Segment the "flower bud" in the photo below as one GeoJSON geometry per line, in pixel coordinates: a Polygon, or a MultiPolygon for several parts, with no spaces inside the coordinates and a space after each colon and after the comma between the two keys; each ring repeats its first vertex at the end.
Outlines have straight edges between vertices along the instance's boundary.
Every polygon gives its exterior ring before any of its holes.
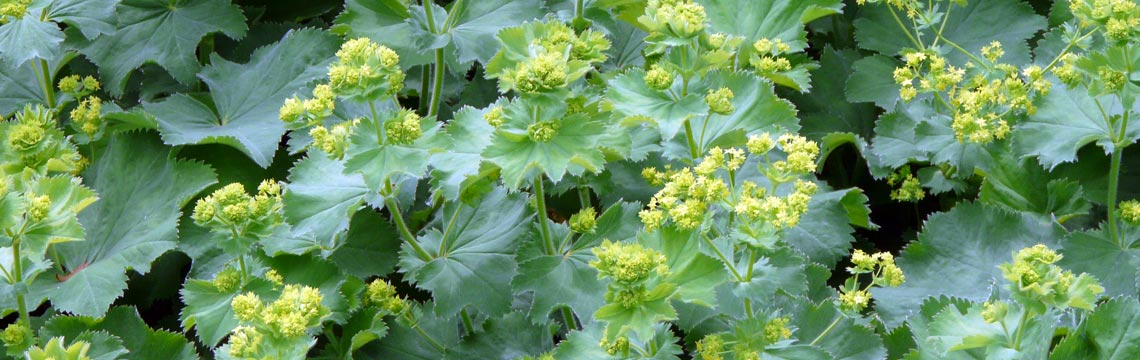
{"type": "Polygon", "coordinates": [[[559,125],[558,123],[551,121],[539,121],[528,126],[527,130],[528,134],[532,141],[539,143],[545,143],[551,141],[556,136],[559,125]]]}
{"type": "Polygon", "coordinates": [[[597,224],[596,215],[596,211],[591,207],[587,207],[572,216],[569,221],[571,230],[576,233],[594,233],[597,224]]]}
{"type": "Polygon", "coordinates": [[[674,75],[660,66],[655,64],[645,73],[644,80],[649,88],[660,91],[667,90],[672,86],[674,77],[674,75]]]}
{"type": "Polygon", "coordinates": [[[706,96],[705,100],[711,112],[720,115],[728,115],[735,111],[734,105],[732,103],[734,96],[733,92],[727,88],[721,88],[716,90],[710,90],[706,96]]]}

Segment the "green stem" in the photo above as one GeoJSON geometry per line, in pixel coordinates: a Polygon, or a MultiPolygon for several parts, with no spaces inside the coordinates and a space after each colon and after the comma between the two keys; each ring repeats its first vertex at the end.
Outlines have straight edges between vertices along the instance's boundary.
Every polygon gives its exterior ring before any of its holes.
{"type": "Polygon", "coordinates": [[[379,145],[383,145],[386,141],[385,136],[384,124],[380,120],[376,108],[374,99],[368,102],[371,116],[373,121],[376,125],[375,131],[378,137],[379,145]]]}
{"type": "Polygon", "coordinates": [[[692,161],[695,161],[699,156],[697,145],[694,136],[690,122],[687,118],[684,123],[685,130],[688,144],[692,161]]]}
{"type": "Polygon", "coordinates": [[[590,190],[587,186],[578,186],[578,192],[579,200],[582,208],[584,209],[592,206],[590,190]]]}
{"type": "Polygon", "coordinates": [[[426,117],[430,101],[429,88],[428,88],[431,83],[431,73],[428,65],[422,65],[421,84],[419,96],[418,113],[426,117]]]}
{"type": "Polygon", "coordinates": [[[542,239],[544,243],[544,248],[548,256],[549,255],[555,255],[555,248],[548,224],[547,223],[547,208],[545,198],[544,185],[542,176],[538,176],[534,181],[533,187],[534,195],[536,198],[536,210],[538,217],[542,239]]]}
{"type": "Polygon", "coordinates": [[[47,107],[53,109],[56,107],[56,103],[53,80],[52,81],[51,71],[46,60],[41,59],[39,63],[41,71],[41,83],[47,102],[47,107]]]}
{"type": "Polygon", "coordinates": [[[751,298],[744,298],[744,306],[746,314],[746,317],[751,318],[753,317],[752,306],[751,298]]]}
{"type": "Polygon", "coordinates": [[[749,249],[750,253],[749,262],[747,267],[747,271],[745,277],[749,281],[751,281],[753,277],[754,264],[758,259],[758,251],[754,248],[750,247],[749,249]]]}
{"type": "Polygon", "coordinates": [[[431,344],[433,348],[440,352],[445,352],[446,348],[433,337],[421,328],[417,323],[411,326],[416,330],[419,335],[425,339],[431,344]]]}
{"type": "Polygon", "coordinates": [[[1113,243],[1123,247],[1123,244],[1119,236],[1117,225],[1116,203],[1118,194],[1119,182],[1123,152],[1123,148],[1118,147],[1113,149],[1110,166],[1108,182],[1108,193],[1107,197],[1108,213],[1108,224],[1109,236],[1113,243]]]}
{"type": "Polygon", "coordinates": [[[578,0],[576,1],[575,12],[575,21],[579,21],[584,20],[584,0],[578,0]]]}
{"type": "Polygon", "coordinates": [[[699,149],[703,149],[705,146],[704,142],[708,124],[712,114],[711,109],[708,114],[704,118],[699,140],[699,149]]]}
{"type": "Polygon", "coordinates": [[[575,330],[580,330],[580,327],[575,319],[572,311],[569,306],[561,306],[561,312],[562,316],[568,330],[568,331],[575,330]]]}
{"type": "Polygon", "coordinates": [[[1026,310],[1023,310],[1019,322],[1018,328],[1015,333],[1012,343],[1014,350],[1020,350],[1020,343],[1025,326],[1027,321],[1029,317],[1030,311],[1026,310]]]}
{"type": "Polygon", "coordinates": [[[405,222],[401,211],[393,195],[385,198],[385,203],[391,214],[392,218],[406,242],[412,247],[418,257],[424,261],[429,261],[431,258],[430,254],[426,252],[418,242],[415,236],[409,229],[405,222]]]}
{"type": "Polygon", "coordinates": [[[747,282],[745,278],[739,274],[735,267],[735,264],[730,261],[712,242],[708,237],[702,235],[701,237],[710,247],[717,256],[726,266],[738,281],[739,282],[747,282]]]}
{"type": "Polygon", "coordinates": [[[461,206],[456,206],[456,209],[451,216],[449,221],[445,229],[441,238],[441,243],[439,247],[439,252],[441,255],[445,255],[445,251],[449,245],[448,242],[449,236],[458,218],[459,213],[462,208],[461,206]]]}
{"type": "MultiPolygon", "coordinates": [[[[15,280],[13,284],[23,283],[22,264],[20,253],[21,237],[15,237],[12,242],[13,268],[13,276],[15,280]]],[[[24,292],[16,291],[16,298],[19,316],[18,322],[30,329],[30,317],[27,308],[24,292]]]]}
{"type": "Polygon", "coordinates": [[[838,323],[842,318],[842,316],[837,316],[830,325],[813,340],[809,345],[816,345],[819,341],[836,327],[838,323]]]}
{"type": "Polygon", "coordinates": [[[903,23],[895,11],[891,6],[887,6],[889,11],[896,22],[903,30],[907,37],[917,48],[922,49],[926,49],[910,32],[910,28],[903,24],[903,23]]]}
{"type": "Polygon", "coordinates": [[[441,98],[441,92],[444,81],[444,72],[446,68],[446,64],[444,58],[444,49],[440,48],[435,51],[435,61],[433,89],[427,117],[437,116],[441,98]]]}
{"type": "MultiPolygon", "coordinates": [[[[954,6],[951,5],[947,7],[947,11],[943,16],[941,25],[940,25],[937,33],[940,35],[943,33],[945,27],[948,22],[949,16],[954,6]]],[[[932,43],[932,47],[937,45],[939,40],[942,36],[938,36],[932,43]]]]}
{"type": "Polygon", "coordinates": [[[244,259],[244,255],[239,255],[238,258],[239,265],[241,276],[240,281],[243,288],[249,278],[246,263],[244,259]]]}
{"type": "Polygon", "coordinates": [[[465,332],[465,334],[470,335],[474,333],[474,329],[472,321],[470,315],[465,307],[460,313],[463,325],[465,332]]]}

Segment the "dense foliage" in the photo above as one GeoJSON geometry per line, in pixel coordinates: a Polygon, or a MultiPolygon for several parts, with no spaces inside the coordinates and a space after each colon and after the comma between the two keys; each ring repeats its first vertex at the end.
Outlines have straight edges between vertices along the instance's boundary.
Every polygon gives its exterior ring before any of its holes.
{"type": "Polygon", "coordinates": [[[1128,150],[1140,137],[1140,57],[1140,6],[1132,0],[356,0],[0,0],[0,314],[0,355],[28,359],[977,359],[1140,359],[1140,155],[1128,150]]]}

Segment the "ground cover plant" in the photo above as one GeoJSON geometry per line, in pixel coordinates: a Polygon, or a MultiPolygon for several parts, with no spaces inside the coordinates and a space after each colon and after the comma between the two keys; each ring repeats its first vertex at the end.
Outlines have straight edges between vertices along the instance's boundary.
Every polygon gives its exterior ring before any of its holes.
{"type": "Polygon", "coordinates": [[[1130,149],[1140,137],[1140,104],[1140,7],[1130,0],[348,0],[0,0],[0,357],[46,359],[1140,359],[1140,155],[1130,149]]]}

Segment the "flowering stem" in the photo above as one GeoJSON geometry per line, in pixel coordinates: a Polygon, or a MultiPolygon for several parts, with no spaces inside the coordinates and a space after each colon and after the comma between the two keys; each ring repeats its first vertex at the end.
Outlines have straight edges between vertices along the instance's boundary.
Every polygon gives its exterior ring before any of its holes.
{"type": "Polygon", "coordinates": [[[451,231],[456,222],[462,206],[457,206],[450,219],[445,229],[441,238],[441,241],[438,252],[443,255],[449,246],[448,241],[451,231]]]}
{"type": "Polygon", "coordinates": [[[403,218],[402,212],[400,210],[398,204],[393,196],[389,196],[385,198],[385,203],[391,214],[391,216],[405,240],[413,249],[418,257],[424,261],[429,261],[431,257],[420,245],[414,234],[410,231],[403,218]]]}
{"type": "Polygon", "coordinates": [[[1109,236],[1113,243],[1119,246],[1123,246],[1117,230],[1117,216],[1116,203],[1118,194],[1119,182],[1123,152],[1123,148],[1116,147],[1113,151],[1111,159],[1108,181],[1108,193],[1107,197],[1108,213],[1108,224],[1109,236]]]}
{"type": "MultiPolygon", "coordinates": [[[[21,237],[18,236],[13,238],[12,246],[13,264],[13,276],[14,280],[13,284],[23,283],[22,264],[20,253],[21,237]]],[[[19,316],[18,321],[28,328],[30,328],[30,319],[25,298],[24,293],[20,291],[16,291],[16,298],[19,316]]]]}
{"type": "Polygon", "coordinates": [[[534,195],[536,198],[536,211],[538,216],[538,220],[540,224],[541,235],[547,255],[555,255],[555,247],[551,236],[549,227],[547,223],[547,209],[545,199],[543,179],[542,175],[535,178],[533,187],[534,195]]]}
{"type": "Polygon", "coordinates": [[[569,306],[561,306],[561,312],[562,316],[568,330],[569,331],[576,330],[580,329],[575,319],[572,311],[569,306]]]}
{"type": "Polygon", "coordinates": [[[373,123],[377,124],[375,131],[376,131],[378,138],[379,145],[383,145],[385,141],[384,124],[380,122],[376,108],[374,99],[368,102],[371,116],[372,116],[373,123]]]}
{"type": "Polygon", "coordinates": [[[419,98],[418,113],[426,117],[429,106],[430,95],[428,86],[431,82],[431,74],[427,65],[422,66],[421,83],[419,98]]]}
{"type": "Polygon", "coordinates": [[[698,150],[697,145],[695,141],[693,132],[690,121],[686,118],[684,125],[691,157],[694,162],[698,157],[698,150]]]}
{"type": "Polygon", "coordinates": [[[474,333],[474,329],[471,318],[466,308],[464,308],[460,313],[462,321],[463,326],[465,331],[465,334],[469,335],[474,333]]]}
{"type": "Polygon", "coordinates": [[[816,345],[819,341],[836,327],[838,323],[843,317],[841,316],[837,316],[830,325],[813,340],[809,345],[816,345]]]}
{"type": "Polygon", "coordinates": [[[581,21],[580,20],[584,19],[584,0],[578,0],[576,1],[575,12],[575,20],[581,21]]]}
{"type": "Polygon", "coordinates": [[[889,11],[896,22],[903,30],[907,37],[917,47],[921,49],[925,49],[925,47],[912,35],[910,31],[911,29],[904,25],[893,8],[894,7],[888,6],[887,7],[889,11]]]}
{"type": "Polygon", "coordinates": [[[590,207],[592,207],[590,191],[588,187],[584,186],[578,186],[578,193],[581,206],[584,209],[590,207]]]}
{"type": "Polygon", "coordinates": [[[749,248],[750,253],[749,262],[747,267],[747,271],[745,277],[750,282],[753,277],[754,264],[758,259],[758,251],[753,246],[749,248]]]}
{"type": "Polygon", "coordinates": [[[248,276],[247,267],[244,259],[244,255],[238,255],[238,259],[241,275],[240,281],[243,288],[247,282],[248,276]]]}
{"type": "Polygon", "coordinates": [[[54,109],[56,105],[52,77],[48,64],[46,60],[41,59],[39,64],[42,71],[41,76],[41,84],[43,88],[47,103],[48,108],[54,109]]]}
{"type": "Polygon", "coordinates": [[[1024,329],[1030,313],[1028,310],[1023,310],[1020,318],[1018,327],[1012,340],[1012,345],[1014,350],[1020,350],[1020,343],[1024,329]]]}
{"type": "Polygon", "coordinates": [[[734,264],[728,260],[724,254],[717,248],[707,236],[702,235],[701,237],[710,247],[713,251],[720,259],[726,266],[738,281],[739,282],[747,282],[739,273],[736,269],[734,264]]]}
{"type": "Polygon", "coordinates": [[[436,116],[440,107],[441,92],[444,80],[444,72],[446,68],[446,64],[444,60],[444,49],[440,48],[435,51],[435,63],[433,89],[427,117],[436,116]]]}
{"type": "Polygon", "coordinates": [[[708,124],[712,114],[711,110],[709,113],[707,113],[704,119],[701,132],[700,134],[699,143],[698,149],[703,149],[705,145],[705,136],[708,124]]]}
{"type": "Polygon", "coordinates": [[[446,351],[446,348],[441,344],[433,337],[422,329],[418,324],[411,325],[417,332],[419,334],[429,342],[437,351],[442,352],[446,351]]]}

